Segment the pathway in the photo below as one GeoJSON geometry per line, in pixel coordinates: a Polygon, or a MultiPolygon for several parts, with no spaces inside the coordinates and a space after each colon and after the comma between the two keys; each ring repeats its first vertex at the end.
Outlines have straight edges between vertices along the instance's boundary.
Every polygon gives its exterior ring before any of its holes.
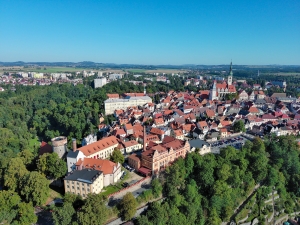
{"type": "MultiPolygon", "coordinates": [[[[235,210],[233,215],[231,216],[230,221],[232,221],[237,215],[244,207],[255,193],[257,190],[261,185],[259,184],[257,184],[248,196],[245,201],[242,202],[235,210]]],[[[224,222],[223,221],[222,225],[224,224],[225,225],[225,224],[230,225],[231,222],[224,222]]]]}

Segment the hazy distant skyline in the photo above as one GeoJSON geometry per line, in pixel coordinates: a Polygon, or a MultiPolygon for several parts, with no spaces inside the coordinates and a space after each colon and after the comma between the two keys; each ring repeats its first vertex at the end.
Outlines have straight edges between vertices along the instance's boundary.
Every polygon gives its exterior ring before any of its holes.
{"type": "Polygon", "coordinates": [[[300,0],[285,1],[281,0],[228,1],[160,1],[156,0],[148,1],[129,0],[125,1],[56,1],[42,1],[0,0],[0,61],[8,62],[12,61],[39,62],[74,62],[87,61],[122,64],[170,64],[174,65],[191,64],[229,64],[232,58],[233,64],[256,65],[276,64],[287,65],[300,65],[300,0]]]}

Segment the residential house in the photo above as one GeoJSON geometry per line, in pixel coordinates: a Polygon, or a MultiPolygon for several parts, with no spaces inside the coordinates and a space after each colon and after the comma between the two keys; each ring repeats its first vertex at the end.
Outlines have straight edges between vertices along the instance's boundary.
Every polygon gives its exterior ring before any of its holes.
{"type": "Polygon", "coordinates": [[[209,130],[209,129],[208,125],[206,121],[200,121],[197,123],[197,127],[201,130],[202,130],[203,134],[206,134],[209,130]]]}
{"type": "Polygon", "coordinates": [[[226,128],[221,128],[220,131],[220,137],[223,138],[227,138],[229,134],[229,133],[226,128]]]}
{"type": "Polygon", "coordinates": [[[197,128],[196,127],[193,131],[193,137],[201,140],[204,140],[205,135],[201,129],[197,128]]]}
{"type": "Polygon", "coordinates": [[[127,135],[133,134],[133,126],[129,123],[127,124],[125,124],[124,127],[125,130],[127,135]]]}
{"type": "Polygon", "coordinates": [[[199,149],[199,154],[202,155],[209,153],[211,153],[211,145],[207,142],[203,140],[197,139],[193,139],[195,140],[190,140],[189,142],[190,148],[190,152],[193,152],[197,150],[195,149],[199,149]]]}
{"type": "Polygon", "coordinates": [[[250,99],[249,98],[249,97],[246,91],[244,90],[240,90],[238,93],[238,100],[243,101],[250,99]]]}
{"type": "Polygon", "coordinates": [[[171,130],[171,136],[177,138],[175,139],[184,140],[184,135],[182,130],[180,129],[176,129],[178,130],[171,130]]]}

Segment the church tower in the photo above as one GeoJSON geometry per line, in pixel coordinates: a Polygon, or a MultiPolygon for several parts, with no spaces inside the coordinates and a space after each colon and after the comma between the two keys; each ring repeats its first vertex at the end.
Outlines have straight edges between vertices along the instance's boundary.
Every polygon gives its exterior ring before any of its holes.
{"type": "Polygon", "coordinates": [[[216,81],[214,81],[213,87],[210,91],[209,101],[210,100],[216,100],[214,99],[218,100],[217,94],[216,81]]]}
{"type": "Polygon", "coordinates": [[[230,65],[230,70],[228,78],[228,83],[227,81],[228,85],[232,85],[233,74],[232,69],[232,61],[230,65]]]}

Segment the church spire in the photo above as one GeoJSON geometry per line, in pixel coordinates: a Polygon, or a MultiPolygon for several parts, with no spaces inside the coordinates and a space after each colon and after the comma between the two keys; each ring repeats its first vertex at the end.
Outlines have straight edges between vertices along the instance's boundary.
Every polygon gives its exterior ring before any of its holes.
{"type": "Polygon", "coordinates": [[[228,78],[228,83],[227,81],[228,85],[232,85],[233,74],[232,69],[232,62],[231,60],[230,69],[230,70],[228,78]]]}

